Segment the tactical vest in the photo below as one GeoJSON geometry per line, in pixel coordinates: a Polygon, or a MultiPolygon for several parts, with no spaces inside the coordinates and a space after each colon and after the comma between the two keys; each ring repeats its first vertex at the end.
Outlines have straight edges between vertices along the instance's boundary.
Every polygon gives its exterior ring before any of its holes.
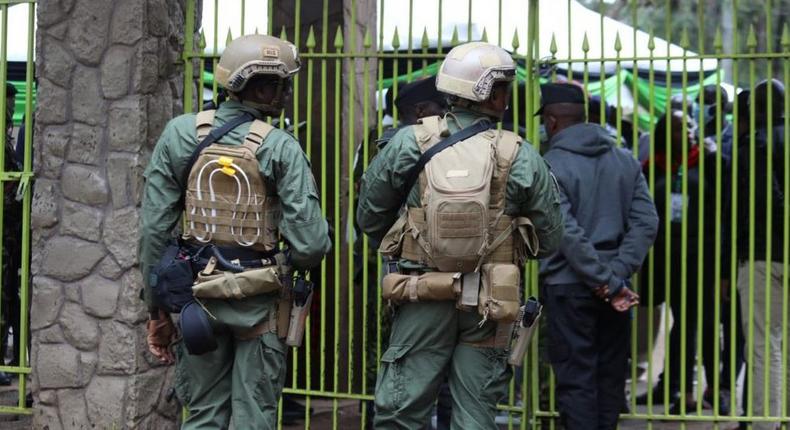
{"type": "MultiPolygon", "coordinates": [[[[380,252],[387,256],[408,259],[443,272],[460,272],[467,273],[479,270],[483,263],[511,263],[520,264],[530,256],[536,255],[538,249],[537,238],[530,220],[524,217],[514,218],[504,214],[507,181],[511,166],[518,152],[521,140],[516,134],[508,131],[487,130],[458,143],[434,156],[420,175],[418,183],[421,207],[407,209],[381,242],[380,252]]],[[[421,119],[413,128],[418,145],[423,153],[449,135],[446,118],[435,116],[421,119]]]]}
{"type": "MultiPolygon", "coordinates": [[[[281,216],[279,199],[267,189],[266,183],[260,172],[256,152],[273,127],[269,124],[256,119],[251,125],[243,143],[239,145],[216,143],[210,145],[200,153],[189,174],[185,201],[186,237],[204,243],[210,243],[224,247],[242,247],[264,252],[276,249],[279,239],[277,227],[281,216]]],[[[215,111],[200,111],[196,117],[197,141],[202,141],[212,129],[215,111]]]]}

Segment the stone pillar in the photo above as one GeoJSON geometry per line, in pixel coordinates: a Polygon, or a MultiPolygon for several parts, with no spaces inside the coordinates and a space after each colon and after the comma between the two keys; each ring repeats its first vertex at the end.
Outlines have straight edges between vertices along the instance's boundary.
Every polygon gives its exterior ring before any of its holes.
{"type": "Polygon", "coordinates": [[[34,428],[174,428],[178,409],[175,401],[168,402],[165,395],[172,385],[171,369],[155,364],[146,352],[144,322],[148,316],[139,298],[142,282],[136,259],[138,215],[143,169],[165,122],[182,111],[183,70],[180,58],[184,40],[185,0],[50,0],[38,2],[36,48],[38,84],[38,105],[35,118],[34,167],[36,178],[32,208],[31,386],[35,403],[34,428]]]}

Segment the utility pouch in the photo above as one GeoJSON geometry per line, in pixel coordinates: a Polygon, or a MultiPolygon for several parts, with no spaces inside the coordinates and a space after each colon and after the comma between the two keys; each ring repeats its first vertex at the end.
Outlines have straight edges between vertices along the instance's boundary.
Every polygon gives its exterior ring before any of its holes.
{"type": "Polygon", "coordinates": [[[385,276],[382,281],[382,298],[395,303],[454,300],[460,292],[460,283],[461,273],[439,272],[427,272],[417,276],[413,276],[397,273],[392,273],[385,276]]]}
{"type": "Polygon", "coordinates": [[[403,236],[408,232],[407,214],[404,214],[399,217],[383,238],[379,246],[379,250],[383,256],[392,258],[396,260],[398,256],[400,256],[403,243],[403,236]]]}
{"type": "Polygon", "coordinates": [[[509,364],[516,366],[522,366],[528,345],[538,325],[538,321],[542,310],[542,306],[535,297],[531,297],[527,300],[525,305],[521,307],[511,343],[510,354],[508,360],[509,364]]]}
{"type": "Polygon", "coordinates": [[[520,308],[520,272],[518,267],[512,264],[483,264],[482,269],[482,281],[479,296],[478,310],[484,321],[489,319],[494,321],[507,323],[515,321],[518,317],[520,308]]]}
{"type": "Polygon", "coordinates": [[[302,277],[296,277],[292,295],[293,299],[291,306],[287,335],[285,339],[286,345],[294,347],[301,347],[304,335],[306,319],[309,314],[313,295],[313,284],[302,277]]]}
{"type": "Polygon", "coordinates": [[[531,220],[525,217],[519,217],[514,220],[515,248],[515,257],[516,261],[519,265],[523,265],[527,260],[536,258],[540,248],[539,240],[534,226],[531,220]]]}
{"type": "Polygon", "coordinates": [[[194,281],[194,274],[190,257],[175,240],[166,249],[158,265],[153,267],[150,274],[149,284],[156,304],[167,313],[179,313],[186,304],[193,300],[192,285],[194,281]]]}
{"type": "Polygon", "coordinates": [[[481,278],[479,270],[472,272],[463,274],[461,283],[462,287],[461,294],[459,298],[458,309],[465,310],[472,310],[478,306],[481,278]]]}
{"type": "Polygon", "coordinates": [[[212,267],[211,259],[206,268],[198,274],[196,283],[192,288],[195,297],[218,299],[242,299],[275,291],[282,288],[278,266],[272,266],[235,273],[217,270],[212,267]]]}

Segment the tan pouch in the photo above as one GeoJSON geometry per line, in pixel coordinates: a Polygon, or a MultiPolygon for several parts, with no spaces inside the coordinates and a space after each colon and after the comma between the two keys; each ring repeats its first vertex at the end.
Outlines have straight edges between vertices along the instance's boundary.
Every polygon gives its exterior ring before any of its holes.
{"type": "Polygon", "coordinates": [[[518,217],[513,221],[514,225],[516,257],[518,263],[523,265],[527,260],[536,258],[540,248],[539,242],[535,228],[531,220],[525,217],[518,217]]]}
{"type": "Polygon", "coordinates": [[[512,264],[483,264],[481,276],[482,280],[479,295],[478,310],[485,320],[491,320],[499,322],[512,322],[516,320],[519,314],[520,306],[520,272],[517,266],[512,264]]]}
{"type": "Polygon", "coordinates": [[[394,258],[400,256],[403,242],[403,238],[407,231],[407,226],[408,226],[406,213],[403,213],[397,220],[386,234],[380,243],[379,250],[383,256],[394,258]]]}
{"type": "Polygon", "coordinates": [[[460,285],[461,273],[439,272],[430,272],[415,276],[396,273],[389,274],[384,277],[382,283],[382,297],[395,303],[455,300],[460,291],[460,285]]]}
{"type": "Polygon", "coordinates": [[[275,291],[282,288],[279,271],[276,266],[262,268],[236,273],[220,271],[214,271],[207,275],[203,272],[199,273],[195,284],[192,288],[195,297],[218,299],[241,299],[275,291]]]}

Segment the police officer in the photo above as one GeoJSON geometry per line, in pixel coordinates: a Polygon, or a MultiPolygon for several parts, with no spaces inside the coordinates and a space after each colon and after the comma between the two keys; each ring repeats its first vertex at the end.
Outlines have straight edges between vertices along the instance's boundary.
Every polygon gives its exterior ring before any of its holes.
{"type": "MultiPolygon", "coordinates": [[[[499,323],[482,318],[477,309],[459,311],[454,300],[404,303],[396,309],[388,350],[384,352],[375,395],[375,429],[417,429],[426,422],[444,376],[448,374],[453,403],[451,429],[495,429],[496,404],[506,393],[511,372],[507,364],[506,346],[497,335],[499,323]]],[[[516,65],[507,52],[496,46],[480,42],[473,42],[453,48],[441,66],[436,83],[438,90],[448,95],[453,110],[445,116],[423,118],[420,124],[403,128],[388,143],[363,176],[357,219],[361,227],[373,240],[380,241],[399,216],[399,209],[405,204],[410,214],[421,207],[420,183],[406,190],[406,178],[421,156],[421,148],[415,133],[430,131],[429,139],[438,140],[480,122],[500,120],[508,104],[516,65]],[[446,132],[428,127],[429,123],[446,123],[446,132]]],[[[562,222],[557,191],[547,165],[533,148],[511,132],[487,130],[471,138],[489,138],[497,148],[505,141],[514,142],[511,158],[503,162],[510,167],[508,175],[498,178],[504,199],[504,213],[509,216],[525,216],[531,218],[540,244],[537,255],[545,255],[555,250],[562,233],[562,222]]],[[[406,258],[401,253],[399,264],[401,273],[417,274],[435,270],[425,257],[406,258]]],[[[411,241],[411,234],[403,237],[411,241]]]]}
{"type": "Polygon", "coordinates": [[[638,303],[639,297],[629,287],[628,280],[640,267],[657,234],[658,218],[640,165],[628,150],[616,147],[614,138],[600,125],[586,123],[583,89],[573,84],[547,84],[542,87],[543,106],[539,111],[550,140],[545,157],[553,166],[561,192],[564,233],[559,251],[541,262],[541,278],[548,323],[548,353],[557,378],[557,395],[561,421],[566,429],[615,429],[624,401],[624,372],[626,368],[630,322],[627,310],[638,303]]]}
{"type": "MultiPolygon", "coordinates": [[[[275,429],[277,405],[285,378],[287,348],[275,330],[264,323],[274,320],[280,293],[275,292],[257,295],[240,300],[201,300],[215,327],[220,324],[224,329],[216,329],[216,349],[201,355],[189,354],[183,342],[176,343],[174,352],[169,349],[175,329],[170,317],[151,299],[150,276],[181,216],[192,154],[199,143],[197,127],[205,114],[183,114],[168,123],[153,152],[151,160],[144,174],[146,179],[141,214],[139,256],[147,290],[147,301],[152,313],[148,326],[148,342],[151,353],[164,363],[176,363],[176,393],[189,412],[182,429],[227,428],[232,416],[236,428],[275,429]],[[263,333],[242,338],[236,336],[237,329],[247,329],[265,326],[263,333]]],[[[229,97],[214,114],[209,126],[214,132],[231,121],[241,123],[219,139],[220,144],[231,146],[249,145],[253,127],[268,116],[279,116],[290,96],[292,77],[298,72],[300,65],[296,49],[292,44],[270,36],[248,35],[236,39],[227,46],[220,59],[216,72],[217,81],[228,93],[229,97]]],[[[290,263],[295,269],[304,270],[318,265],[331,246],[309,163],[297,140],[285,131],[265,126],[266,133],[255,152],[258,171],[245,173],[252,183],[258,174],[266,190],[250,190],[256,193],[265,193],[268,201],[279,202],[279,210],[272,209],[262,217],[278,220],[271,226],[287,242],[290,252],[290,263]]],[[[272,255],[239,245],[222,250],[249,258],[261,258],[272,255]]],[[[189,226],[189,241],[195,243],[198,236],[189,226]]],[[[204,222],[222,224],[223,219],[209,219],[204,222]]]]}

